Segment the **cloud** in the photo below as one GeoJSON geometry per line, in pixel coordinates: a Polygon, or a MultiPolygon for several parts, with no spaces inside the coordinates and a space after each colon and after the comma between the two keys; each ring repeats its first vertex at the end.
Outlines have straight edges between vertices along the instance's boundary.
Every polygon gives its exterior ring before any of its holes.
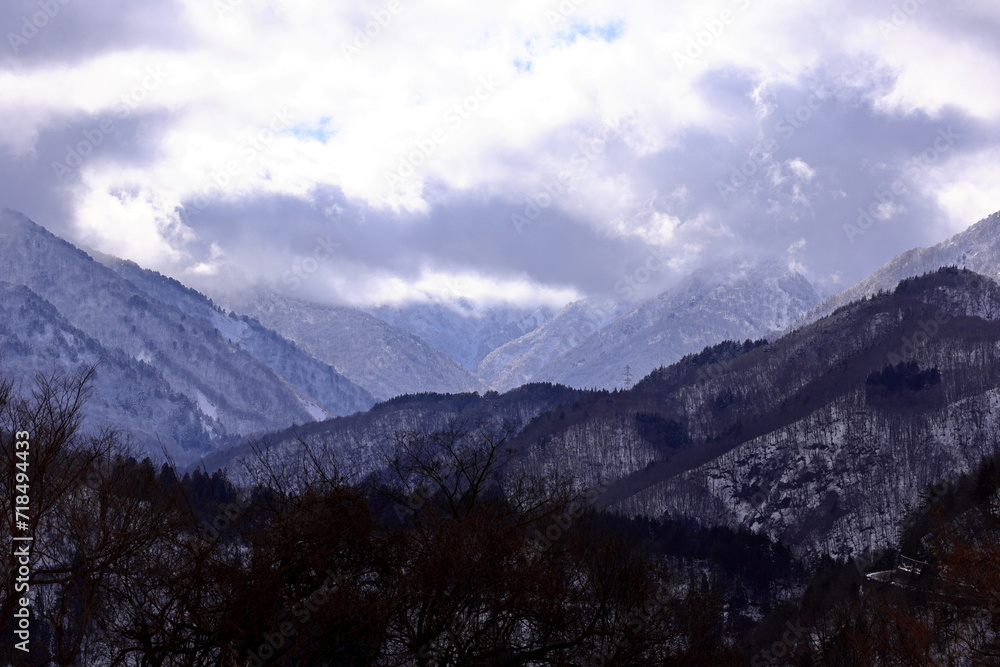
{"type": "Polygon", "coordinates": [[[999,149],[1000,93],[983,83],[1000,75],[1000,13],[992,2],[900,3],[901,11],[851,0],[831,15],[825,3],[731,1],[618,4],[594,1],[492,3],[459,9],[443,0],[391,0],[349,4],[286,0],[159,1],[141,8],[122,1],[57,1],[34,32],[25,28],[46,1],[9,3],[0,12],[0,25],[17,37],[0,56],[0,199],[69,238],[160,270],[209,290],[258,281],[336,301],[420,299],[463,292],[483,300],[501,292],[525,304],[607,293],[653,249],[672,260],[648,289],[663,288],[684,272],[741,248],[771,253],[801,241],[794,262],[845,283],[859,279],[898,252],[963,228],[999,206],[990,168],[999,149]],[[875,223],[858,236],[844,231],[869,210],[875,223]],[[927,162],[926,157],[949,127],[958,138],[927,162]],[[319,262],[316,253],[327,237],[339,245],[319,262]]]}
{"type": "MultiPolygon", "coordinates": [[[[0,5],[0,23],[4,38],[0,46],[0,67],[21,71],[36,69],[55,69],[117,51],[193,48],[196,44],[191,35],[192,25],[187,22],[183,3],[173,0],[159,0],[141,5],[125,0],[101,0],[97,2],[80,2],[76,0],[10,0],[0,5]]],[[[96,84],[94,79],[85,83],[96,84]]]]}
{"type": "Polygon", "coordinates": [[[806,181],[811,181],[816,175],[816,171],[804,161],[798,158],[795,158],[787,162],[787,163],[792,172],[801,180],[806,181]]]}

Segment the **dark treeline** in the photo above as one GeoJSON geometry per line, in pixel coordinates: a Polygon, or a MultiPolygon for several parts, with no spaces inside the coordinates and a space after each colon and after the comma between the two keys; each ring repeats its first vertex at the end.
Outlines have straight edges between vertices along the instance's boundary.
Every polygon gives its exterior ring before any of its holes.
{"type": "Polygon", "coordinates": [[[253,484],[236,487],[222,472],[178,474],[173,467],[134,458],[122,433],[85,434],[80,427],[87,377],[38,378],[31,397],[19,399],[8,382],[0,386],[0,426],[5,489],[0,505],[2,663],[60,665],[574,665],[916,664],[972,649],[989,665],[989,592],[997,588],[996,459],[974,476],[949,487],[907,522],[903,545],[924,544],[917,556],[936,562],[936,575],[919,589],[870,582],[857,564],[826,560],[807,569],[784,547],[758,534],[678,521],[623,518],[594,510],[591,497],[566,483],[513,472],[512,430],[459,423],[431,433],[400,433],[381,473],[355,485],[313,460],[307,446],[295,467],[261,454],[252,469],[253,484]],[[14,431],[31,433],[32,622],[29,654],[14,650],[13,508],[14,431]],[[962,530],[975,512],[977,530],[962,530]]]}
{"type": "Polygon", "coordinates": [[[4,473],[13,470],[13,431],[31,432],[31,652],[14,651],[11,492],[3,498],[2,660],[5,664],[240,665],[741,664],[742,656],[726,637],[725,596],[710,568],[675,567],[607,521],[591,510],[588,497],[569,485],[509,474],[509,430],[457,425],[435,433],[401,433],[381,475],[355,486],[320,466],[291,480],[280,462],[260,456],[251,488],[237,488],[222,474],[185,474],[132,457],[121,434],[85,435],[79,426],[87,389],[82,378],[42,378],[31,399],[17,399],[9,384],[3,386],[4,473]]]}

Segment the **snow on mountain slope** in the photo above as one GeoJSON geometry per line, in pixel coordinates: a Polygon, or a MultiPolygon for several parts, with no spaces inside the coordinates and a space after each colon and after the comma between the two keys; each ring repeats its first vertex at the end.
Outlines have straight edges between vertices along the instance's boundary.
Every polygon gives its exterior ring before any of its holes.
{"type": "Polygon", "coordinates": [[[764,532],[791,545],[802,554],[828,553],[838,557],[855,556],[895,543],[907,507],[919,504],[918,492],[938,479],[967,472],[996,449],[995,433],[978,425],[977,420],[1000,421],[1000,390],[992,389],[902,423],[894,415],[863,411],[864,388],[824,407],[800,420],[747,442],[710,463],[644,491],[622,503],[620,508],[655,515],[668,514],[700,517],[764,532]]]}
{"type": "Polygon", "coordinates": [[[912,249],[897,256],[863,280],[849,288],[825,299],[806,313],[788,328],[793,329],[816,320],[857,299],[874,294],[881,290],[890,290],[904,278],[919,276],[945,266],[955,266],[962,267],[994,279],[1000,278],[1000,211],[978,222],[967,229],[934,246],[912,249]]]}
{"type": "Polygon", "coordinates": [[[492,351],[510,341],[534,330],[553,316],[553,309],[545,307],[534,309],[519,308],[512,306],[494,306],[478,309],[465,298],[453,304],[445,303],[411,304],[396,306],[381,306],[371,309],[371,313],[383,321],[410,333],[442,352],[471,371],[492,351]]]}
{"type": "Polygon", "coordinates": [[[244,312],[291,340],[318,359],[333,366],[340,373],[369,392],[378,400],[409,393],[476,391],[483,388],[482,383],[468,371],[439,351],[415,336],[390,325],[370,314],[355,308],[319,304],[273,293],[259,292],[230,298],[230,308],[238,312],[244,312]]]}
{"type": "MultiPolygon", "coordinates": [[[[258,446],[285,466],[295,467],[303,461],[303,443],[311,449],[317,460],[327,463],[351,480],[357,482],[384,466],[400,431],[429,432],[446,428],[452,423],[477,424],[498,427],[503,424],[516,430],[522,428],[540,414],[586,395],[583,391],[553,385],[533,384],[520,387],[503,394],[488,392],[484,395],[470,393],[458,394],[423,394],[397,397],[377,404],[368,412],[313,423],[262,436],[258,446]]],[[[233,448],[215,452],[199,463],[209,470],[224,468],[237,472],[255,468],[259,463],[254,447],[244,444],[233,448]]]]}
{"type": "Polygon", "coordinates": [[[650,375],[629,391],[585,397],[540,420],[525,438],[529,443],[529,467],[540,474],[559,472],[605,490],[601,502],[625,514],[692,518],[703,525],[726,525],[756,530],[787,543],[802,555],[855,555],[893,544],[907,505],[915,506],[925,485],[968,472],[996,447],[996,426],[1000,421],[1000,375],[996,374],[1000,349],[1000,285],[966,270],[945,270],[901,283],[894,291],[851,305],[779,340],[759,346],[718,346],[650,375]]]}
{"type": "MultiPolygon", "coordinates": [[[[55,236],[16,212],[0,210],[0,280],[25,286],[54,307],[69,324],[107,348],[148,364],[173,392],[187,398],[194,407],[182,419],[200,424],[196,430],[210,434],[212,441],[186,441],[176,446],[205,451],[219,438],[278,428],[313,418],[299,395],[283,378],[222,336],[217,328],[153,298],[70,243],[55,236]]],[[[151,423],[149,429],[166,435],[171,425],[151,423]]]]}
{"type": "Polygon", "coordinates": [[[15,381],[20,391],[28,392],[37,373],[46,376],[57,372],[71,376],[97,365],[91,386],[91,396],[85,411],[84,426],[88,428],[111,427],[126,430],[138,444],[162,444],[175,459],[182,462],[188,459],[187,450],[197,450],[210,441],[213,432],[222,428],[210,415],[198,414],[196,401],[174,391],[152,366],[117,349],[107,347],[67,322],[52,305],[25,286],[0,282],[0,357],[4,376],[15,381]]]}
{"type": "MultiPolygon", "coordinates": [[[[944,270],[903,282],[890,293],[845,308],[781,339],[771,347],[769,362],[760,361],[734,376],[723,370],[708,391],[728,385],[754,391],[747,383],[794,377],[794,370],[817,378],[781,400],[783,419],[773,422],[777,428],[759,428],[736,447],[703,464],[643,490],[618,504],[626,512],[681,514],[761,530],[809,554],[855,555],[896,542],[896,531],[908,507],[917,505],[920,493],[929,483],[966,473],[997,448],[996,426],[1000,421],[1000,389],[996,370],[1000,348],[1000,285],[968,271],[944,270]],[[916,361],[921,369],[938,371],[940,379],[915,389],[907,385],[880,386],[867,369],[882,369],[900,359],[916,361]]],[[[748,425],[745,414],[738,423],[748,425]]]]}
{"type": "Polygon", "coordinates": [[[253,319],[225,312],[204,295],[154,271],[144,269],[133,262],[95,253],[97,259],[154,299],[176,308],[192,318],[197,319],[216,328],[224,337],[292,385],[299,394],[302,404],[314,418],[324,419],[367,409],[375,402],[370,394],[340,374],[331,366],[318,360],[253,319]]]}
{"type": "Polygon", "coordinates": [[[672,363],[685,355],[726,339],[739,340],[761,338],[788,325],[820,299],[808,281],[780,260],[738,260],[725,265],[698,270],[674,288],[618,317],[582,342],[547,363],[532,376],[532,380],[556,382],[578,387],[622,388],[625,365],[629,365],[633,379],[637,380],[656,368],[672,363]]]}
{"type": "Polygon", "coordinates": [[[532,331],[501,346],[491,352],[479,363],[476,372],[493,390],[504,391],[532,381],[550,361],[568,352],[611,321],[614,314],[587,300],[581,300],[567,305],[552,318],[532,331]]]}

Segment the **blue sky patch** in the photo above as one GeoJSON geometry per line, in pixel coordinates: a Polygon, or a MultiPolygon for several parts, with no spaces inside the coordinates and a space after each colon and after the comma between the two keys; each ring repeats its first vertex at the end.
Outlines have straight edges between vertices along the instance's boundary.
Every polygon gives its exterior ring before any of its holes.
{"type": "Polygon", "coordinates": [[[330,126],[332,118],[328,116],[324,116],[314,125],[299,124],[292,127],[287,131],[297,138],[316,141],[325,144],[331,137],[336,135],[338,131],[330,126]]]}
{"type": "Polygon", "coordinates": [[[561,43],[571,44],[581,37],[588,39],[595,39],[610,43],[615,41],[620,38],[624,31],[624,21],[616,21],[601,25],[581,24],[573,24],[569,30],[557,33],[557,37],[561,43]]]}

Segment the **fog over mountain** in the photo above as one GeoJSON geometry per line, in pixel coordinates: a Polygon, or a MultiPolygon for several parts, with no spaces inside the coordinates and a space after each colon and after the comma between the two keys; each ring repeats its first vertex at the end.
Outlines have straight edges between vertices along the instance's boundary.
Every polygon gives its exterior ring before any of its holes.
{"type": "Polygon", "coordinates": [[[505,306],[491,306],[479,312],[469,300],[464,299],[453,306],[449,304],[412,304],[405,306],[380,306],[370,312],[388,323],[403,329],[422,339],[468,369],[474,370],[483,359],[497,348],[510,341],[535,330],[554,315],[554,309],[547,307],[529,309],[505,306]]]}
{"type": "Polygon", "coordinates": [[[368,313],[355,308],[324,305],[273,293],[257,293],[233,304],[240,312],[247,312],[299,344],[312,355],[337,368],[346,376],[369,390],[379,400],[402,394],[429,391],[446,392],[474,391],[482,386],[479,380],[445,354],[412,334],[388,324],[368,313]]]}
{"type": "Polygon", "coordinates": [[[672,363],[685,355],[726,339],[760,338],[786,326],[818,300],[815,289],[805,278],[782,262],[756,259],[733,259],[732,264],[701,269],[675,287],[613,320],[567,351],[547,361],[531,378],[537,381],[551,381],[578,387],[625,388],[624,372],[627,365],[633,381],[642,378],[654,369],[672,363]]]}

